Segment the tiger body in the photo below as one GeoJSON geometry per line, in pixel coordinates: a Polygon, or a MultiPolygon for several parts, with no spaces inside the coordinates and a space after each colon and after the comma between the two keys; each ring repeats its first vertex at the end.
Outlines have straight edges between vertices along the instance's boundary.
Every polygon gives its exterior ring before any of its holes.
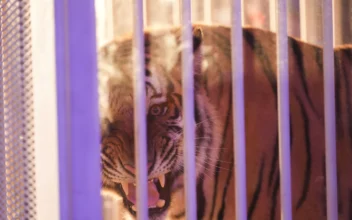
{"type": "MultiPolygon", "coordinates": [[[[194,27],[193,48],[195,91],[195,113],[196,133],[197,209],[198,219],[235,219],[233,131],[231,69],[231,56],[230,27],[198,24],[194,27]]],[[[280,219],[280,183],[278,151],[278,124],[276,62],[276,34],[267,31],[245,26],[243,35],[246,154],[247,202],[248,219],[280,219]]],[[[180,28],[145,31],[147,128],[148,160],[152,163],[147,176],[152,179],[165,174],[168,194],[165,207],[151,210],[149,219],[185,219],[183,172],[181,59],[180,52],[182,48],[180,28]]],[[[326,219],[326,193],[323,70],[323,59],[322,48],[288,37],[289,70],[291,167],[292,207],[293,219],[326,219]]],[[[130,183],[135,182],[134,175],[127,167],[134,162],[132,59],[132,40],[130,36],[107,44],[100,52],[99,70],[100,84],[100,103],[102,119],[102,168],[103,188],[114,192],[123,198],[122,210],[125,219],[134,218],[135,214],[120,182],[130,183]]],[[[338,203],[339,219],[352,219],[352,109],[350,97],[352,70],[352,45],[335,48],[336,124],[336,136],[338,187],[338,203]]],[[[160,183],[156,183],[159,194],[165,196],[165,192],[160,190],[160,183]]],[[[151,186],[151,192],[156,193],[155,187],[151,186]]]]}

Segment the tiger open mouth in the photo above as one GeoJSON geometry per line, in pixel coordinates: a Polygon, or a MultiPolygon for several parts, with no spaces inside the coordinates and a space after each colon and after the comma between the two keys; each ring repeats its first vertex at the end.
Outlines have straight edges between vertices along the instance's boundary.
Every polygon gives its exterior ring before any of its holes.
{"type": "MultiPolygon", "coordinates": [[[[147,188],[148,192],[148,206],[149,216],[156,215],[160,214],[167,210],[170,204],[171,198],[171,188],[173,179],[171,173],[167,173],[159,176],[158,178],[153,178],[148,180],[147,188]]],[[[136,199],[137,201],[136,184],[134,183],[117,183],[117,188],[120,192],[122,196],[125,207],[129,210],[132,215],[136,216],[136,199]]]]}

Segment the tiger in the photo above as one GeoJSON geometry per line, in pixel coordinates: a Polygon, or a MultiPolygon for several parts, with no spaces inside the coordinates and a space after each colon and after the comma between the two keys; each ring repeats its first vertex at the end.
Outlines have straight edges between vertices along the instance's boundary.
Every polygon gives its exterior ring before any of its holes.
{"type": "MultiPolygon", "coordinates": [[[[192,23],[192,53],[194,88],[195,157],[196,171],[195,177],[197,209],[197,219],[236,219],[235,196],[233,118],[232,89],[231,44],[231,27],[225,25],[192,23]]],[[[148,176],[148,211],[150,220],[173,219],[186,219],[184,174],[182,88],[182,50],[187,44],[182,41],[182,26],[172,26],[161,28],[145,28],[144,37],[146,109],[148,176]]],[[[280,219],[280,191],[278,105],[276,33],[249,26],[243,26],[244,105],[245,115],[246,176],[247,220],[273,220],[280,219]]],[[[316,220],[327,219],[325,155],[323,48],[288,35],[288,58],[289,90],[292,214],[292,218],[298,220],[316,220]]],[[[119,207],[121,219],[135,219],[137,214],[136,207],[135,150],[134,146],[133,91],[134,70],[133,61],[133,38],[131,34],[115,39],[99,49],[99,89],[101,120],[101,138],[102,190],[116,194],[122,201],[119,207]]],[[[334,47],[337,170],[338,218],[342,220],[352,219],[352,96],[352,44],[334,47]]]]}

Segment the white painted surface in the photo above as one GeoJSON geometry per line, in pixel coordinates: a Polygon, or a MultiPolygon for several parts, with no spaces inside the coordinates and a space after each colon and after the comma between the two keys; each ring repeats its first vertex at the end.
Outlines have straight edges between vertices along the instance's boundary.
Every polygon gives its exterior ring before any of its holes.
{"type": "Polygon", "coordinates": [[[59,200],[58,167],[58,151],[56,99],[55,61],[54,38],[54,0],[31,0],[32,47],[32,61],[34,93],[34,116],[35,138],[35,156],[36,178],[36,186],[37,220],[59,220],[59,200]]]}

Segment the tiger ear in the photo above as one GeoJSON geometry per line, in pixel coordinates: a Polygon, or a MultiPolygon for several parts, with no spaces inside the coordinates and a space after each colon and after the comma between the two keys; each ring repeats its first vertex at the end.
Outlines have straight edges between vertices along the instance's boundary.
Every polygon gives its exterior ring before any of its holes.
{"type": "Polygon", "coordinates": [[[200,48],[201,44],[203,40],[203,32],[201,28],[196,26],[194,27],[193,28],[193,51],[194,53],[198,51],[200,48]]]}
{"type": "Polygon", "coordinates": [[[203,32],[201,28],[199,27],[193,27],[193,57],[194,73],[194,77],[196,89],[199,89],[200,87],[203,83],[202,64],[203,57],[202,56],[201,47],[203,40],[203,32]]]}

